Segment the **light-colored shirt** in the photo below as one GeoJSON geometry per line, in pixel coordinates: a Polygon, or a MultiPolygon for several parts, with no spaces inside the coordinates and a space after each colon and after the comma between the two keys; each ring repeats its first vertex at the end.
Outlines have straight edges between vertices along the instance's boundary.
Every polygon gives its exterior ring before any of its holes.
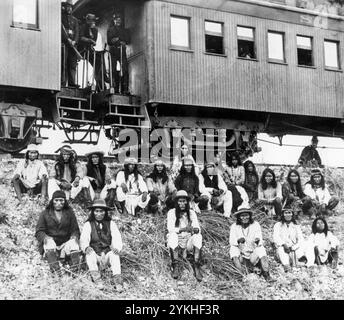
{"type": "Polygon", "coordinates": [[[230,235],[229,242],[231,246],[234,246],[239,248],[244,257],[249,258],[250,255],[254,250],[257,246],[255,242],[257,238],[260,240],[258,246],[263,245],[262,238],[262,233],[260,224],[256,220],[245,229],[242,226],[235,223],[231,225],[230,231],[230,235]],[[241,238],[245,238],[245,242],[243,245],[239,245],[237,241],[241,238]]]}
{"type": "MultiPolygon", "coordinates": [[[[122,239],[121,235],[117,226],[115,222],[114,221],[110,221],[111,242],[111,246],[119,251],[121,251],[123,246],[122,239]]],[[[86,248],[90,246],[91,236],[92,229],[89,221],[88,221],[84,224],[80,238],[80,246],[82,251],[85,252],[86,248]]]]}
{"type": "Polygon", "coordinates": [[[158,177],[156,182],[151,178],[148,177],[146,180],[148,192],[155,192],[159,194],[159,196],[158,196],[161,201],[165,201],[168,195],[172,194],[176,189],[176,188],[171,178],[168,178],[166,182],[162,184],[162,179],[158,177]]]}
{"type": "Polygon", "coordinates": [[[147,186],[143,178],[140,174],[138,174],[138,178],[136,181],[134,173],[130,174],[127,181],[125,179],[124,171],[120,171],[117,175],[116,180],[116,185],[120,187],[123,183],[127,186],[129,195],[133,195],[137,194],[138,195],[144,192],[148,192],[147,186]]]}
{"type": "Polygon", "coordinates": [[[259,184],[258,189],[258,199],[261,200],[269,200],[271,201],[277,198],[277,197],[281,199],[282,199],[282,188],[280,183],[278,181],[277,184],[276,188],[273,188],[270,184],[264,191],[261,184],[259,184]]]}
{"type": "Polygon", "coordinates": [[[324,189],[320,188],[313,189],[310,183],[307,183],[305,186],[304,193],[312,199],[319,201],[320,204],[323,204],[328,205],[329,199],[330,201],[331,196],[326,186],[325,187],[324,189]]]}
{"type": "Polygon", "coordinates": [[[314,234],[312,233],[309,237],[307,241],[309,246],[313,247],[313,248],[317,246],[319,250],[319,254],[321,262],[323,263],[327,260],[328,256],[328,253],[331,248],[335,248],[340,245],[338,238],[331,233],[333,232],[328,231],[326,237],[325,233],[318,233],[314,234]]]}
{"type": "Polygon", "coordinates": [[[21,180],[30,188],[36,187],[34,186],[39,183],[43,176],[48,176],[48,173],[46,168],[42,161],[41,161],[37,159],[33,161],[28,160],[28,161],[24,160],[20,161],[18,165],[15,170],[14,175],[18,174],[19,175],[21,180]]]}
{"type": "MultiPolygon", "coordinates": [[[[176,220],[176,216],[175,209],[170,209],[167,214],[167,228],[169,233],[179,233],[179,230],[188,226],[189,226],[189,223],[186,212],[180,218],[179,223],[179,227],[175,227],[176,220]]],[[[192,210],[190,210],[190,217],[191,227],[194,228],[200,228],[198,220],[196,213],[192,210]]]]}
{"type": "Polygon", "coordinates": [[[300,226],[295,224],[292,221],[288,224],[280,222],[278,222],[274,225],[273,232],[273,241],[276,245],[278,247],[283,245],[286,244],[294,250],[298,249],[299,247],[303,245],[304,241],[304,239],[300,226]]]}
{"type": "Polygon", "coordinates": [[[229,177],[233,182],[236,185],[243,185],[245,182],[245,170],[243,166],[232,167],[226,166],[225,169],[225,173],[227,173],[229,177]]]}

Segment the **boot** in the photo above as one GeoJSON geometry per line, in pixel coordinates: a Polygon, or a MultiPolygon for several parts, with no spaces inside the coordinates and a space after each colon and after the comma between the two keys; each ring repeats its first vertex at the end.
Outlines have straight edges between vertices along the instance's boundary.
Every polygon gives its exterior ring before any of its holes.
{"type": "Polygon", "coordinates": [[[107,193],[106,200],[105,198],[106,204],[110,207],[115,207],[115,202],[116,194],[115,189],[109,189],[107,193]]]}
{"type": "Polygon", "coordinates": [[[270,275],[269,271],[262,271],[262,274],[264,278],[267,282],[272,282],[273,280],[270,275]]]}
{"type": "Polygon", "coordinates": [[[12,180],[13,186],[19,202],[22,202],[22,195],[20,185],[20,179],[18,178],[16,178],[12,180]]]}
{"type": "Polygon", "coordinates": [[[119,293],[123,292],[123,280],[121,276],[122,275],[113,275],[112,281],[114,284],[116,291],[119,293]]]}
{"type": "Polygon", "coordinates": [[[263,256],[260,261],[262,272],[263,277],[264,277],[267,282],[271,282],[274,281],[271,277],[269,271],[269,265],[268,260],[266,256],[263,256]]]}
{"type": "Polygon", "coordinates": [[[203,278],[201,273],[200,266],[200,249],[196,248],[194,250],[194,265],[193,263],[195,278],[196,276],[197,281],[201,282],[203,278]]]}
{"type": "Polygon", "coordinates": [[[170,252],[172,264],[172,276],[174,279],[178,279],[180,277],[179,268],[177,260],[178,256],[178,252],[176,248],[175,250],[170,249],[170,252]]]}
{"type": "Polygon", "coordinates": [[[331,268],[335,269],[337,267],[338,263],[338,251],[335,249],[331,249],[330,251],[330,255],[332,258],[331,264],[331,268]]]}
{"type": "Polygon", "coordinates": [[[80,251],[72,251],[70,255],[70,263],[71,271],[75,273],[80,271],[81,265],[81,256],[80,251]]]}
{"type": "Polygon", "coordinates": [[[55,250],[48,250],[45,252],[45,256],[48,262],[50,269],[53,273],[55,273],[60,276],[61,275],[61,271],[60,266],[58,259],[58,256],[55,250]]]}

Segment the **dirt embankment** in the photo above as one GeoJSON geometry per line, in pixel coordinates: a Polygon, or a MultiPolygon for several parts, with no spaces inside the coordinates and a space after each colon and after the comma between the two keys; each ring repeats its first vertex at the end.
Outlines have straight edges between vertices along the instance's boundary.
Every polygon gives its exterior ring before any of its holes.
{"type": "MultiPolygon", "coordinates": [[[[142,216],[140,218],[117,216],[116,220],[122,233],[124,245],[122,260],[122,270],[125,281],[125,292],[117,294],[106,277],[106,288],[100,292],[92,283],[86,271],[74,277],[67,274],[60,278],[53,277],[37,251],[36,241],[34,237],[35,227],[38,216],[43,207],[36,201],[25,198],[25,202],[19,206],[10,182],[17,160],[4,160],[0,164],[0,299],[211,299],[344,299],[344,281],[343,252],[340,248],[340,263],[337,270],[322,267],[311,272],[303,267],[286,274],[275,260],[271,244],[273,221],[260,216],[273,277],[277,281],[270,284],[255,274],[246,275],[242,281],[229,260],[228,236],[230,224],[233,220],[228,221],[218,214],[200,215],[204,240],[204,263],[202,267],[204,278],[202,283],[196,282],[189,264],[185,263],[185,268],[179,281],[173,280],[170,275],[168,250],[165,244],[166,225],[165,217],[142,216]]],[[[340,202],[337,214],[328,218],[330,228],[339,238],[342,245],[344,242],[344,218],[343,201],[340,202]]],[[[326,169],[327,179],[332,189],[338,196],[343,195],[344,170],[326,169]]],[[[88,213],[77,205],[73,205],[81,229],[88,213]]],[[[301,218],[300,222],[305,236],[309,236],[311,221],[307,218],[301,218]]],[[[288,168],[283,166],[274,168],[280,180],[285,179],[288,168]]],[[[309,178],[309,172],[305,171],[301,173],[304,182],[309,178]]],[[[142,167],[145,174],[151,169],[142,167]]]]}

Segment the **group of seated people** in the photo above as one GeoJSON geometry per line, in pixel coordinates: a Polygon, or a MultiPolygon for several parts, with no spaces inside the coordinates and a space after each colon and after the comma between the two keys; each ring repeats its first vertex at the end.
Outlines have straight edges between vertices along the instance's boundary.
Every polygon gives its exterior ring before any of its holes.
{"type": "Polygon", "coordinates": [[[238,270],[242,270],[247,262],[252,266],[259,266],[262,274],[267,280],[271,280],[266,251],[263,244],[261,227],[258,222],[253,220],[253,205],[257,204],[269,216],[278,220],[274,226],[273,239],[278,257],[287,272],[294,265],[305,262],[308,267],[329,262],[335,267],[338,260],[338,240],[329,230],[324,216],[330,213],[338,203],[340,199],[331,196],[325,184],[324,177],[320,169],[312,169],[310,181],[302,188],[300,176],[297,170],[290,170],[285,183],[281,185],[277,180],[273,170],[266,168],[259,179],[255,166],[251,161],[246,161],[242,166],[239,154],[233,153],[226,164],[217,159],[205,163],[203,170],[198,173],[199,169],[187,148],[182,149],[182,155],[176,158],[169,173],[166,163],[160,160],[156,161],[152,172],[145,179],[138,169],[137,158],[127,158],[124,163],[124,168],[113,177],[103,161],[104,152],[96,148],[87,154],[87,164],[83,165],[78,161],[76,152],[69,146],[65,145],[58,150],[60,156],[49,173],[43,163],[38,158],[39,154],[35,145],[29,145],[24,160],[20,162],[15,172],[13,183],[18,199],[22,200],[22,192],[41,193],[41,197],[49,198],[49,204],[41,214],[36,229],[36,237],[40,245],[40,252],[48,261],[52,271],[60,273],[59,258],[67,259],[71,266],[79,266],[83,253],[93,281],[101,285],[100,270],[110,264],[117,290],[122,288],[120,261],[120,252],[122,248],[121,234],[108,211],[115,210],[122,214],[138,215],[144,211],[153,214],[167,214],[167,245],[170,251],[172,266],[172,276],[176,279],[180,277],[179,255],[186,258],[188,252],[193,253],[193,265],[195,277],[199,281],[203,280],[200,266],[202,242],[201,230],[197,216],[207,211],[216,211],[228,218],[232,216],[236,219],[229,230],[230,257],[238,270]],[[91,211],[90,216],[80,232],[75,215],[69,204],[69,200],[76,200],[79,196],[91,211]],[[301,231],[295,220],[301,211],[314,219],[311,236],[305,242],[301,231]]]}

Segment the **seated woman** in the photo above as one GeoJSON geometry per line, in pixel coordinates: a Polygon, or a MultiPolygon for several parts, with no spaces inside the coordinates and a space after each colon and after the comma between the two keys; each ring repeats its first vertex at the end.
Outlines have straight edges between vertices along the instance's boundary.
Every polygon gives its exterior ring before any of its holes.
{"type": "Polygon", "coordinates": [[[213,209],[219,209],[222,205],[224,212],[225,216],[230,216],[232,208],[232,196],[231,192],[228,192],[227,187],[221,176],[217,171],[214,162],[209,162],[205,164],[205,165],[203,170],[199,176],[199,188],[201,195],[200,200],[198,206],[200,210],[211,210],[213,205],[213,209]]]}
{"type": "Polygon", "coordinates": [[[173,202],[172,197],[176,192],[176,188],[171,178],[167,174],[166,169],[166,165],[161,160],[157,160],[154,165],[153,172],[148,176],[146,180],[148,191],[150,194],[150,199],[147,207],[147,211],[151,213],[161,212],[165,211],[165,207],[168,210],[173,208],[173,202]]]}
{"type": "Polygon", "coordinates": [[[80,232],[76,218],[73,209],[68,204],[65,193],[60,190],[55,191],[49,204],[45,210],[40,215],[36,227],[36,231],[35,235],[39,244],[39,251],[48,261],[51,271],[60,274],[60,268],[59,259],[69,260],[73,270],[77,269],[80,263],[80,251],[78,242],[79,240],[80,232]]]}
{"type": "Polygon", "coordinates": [[[305,249],[307,261],[307,266],[310,267],[314,266],[314,264],[320,265],[325,264],[330,264],[332,268],[336,268],[338,263],[338,257],[339,241],[337,237],[332,234],[328,229],[328,225],[326,221],[323,217],[318,217],[313,221],[312,228],[312,232],[307,240],[305,245],[305,249]]]}
{"type": "Polygon", "coordinates": [[[262,270],[263,277],[270,282],[271,278],[269,272],[269,266],[266,251],[263,245],[262,233],[261,228],[258,222],[254,221],[252,217],[253,213],[251,209],[247,208],[243,208],[233,214],[236,218],[236,223],[233,223],[230,229],[230,235],[229,239],[230,247],[230,256],[236,268],[242,272],[243,272],[243,268],[242,263],[250,262],[254,267],[259,263],[262,270]]]}
{"type": "Polygon", "coordinates": [[[121,235],[115,222],[110,217],[108,212],[110,208],[108,207],[103,199],[97,199],[90,208],[91,212],[89,217],[85,224],[84,224],[80,239],[80,245],[82,250],[86,256],[86,263],[90,272],[93,281],[101,287],[101,275],[99,271],[98,264],[102,270],[103,269],[110,265],[115,285],[117,291],[122,291],[122,286],[120,258],[119,254],[123,247],[121,235]]]}
{"type": "Polygon", "coordinates": [[[281,184],[276,181],[276,177],[274,171],[267,167],[263,172],[261,178],[260,183],[258,187],[258,199],[260,203],[262,203],[270,216],[276,216],[278,220],[281,216],[282,206],[282,191],[281,184]]]}
{"type": "Polygon", "coordinates": [[[194,164],[192,160],[186,158],[183,160],[182,165],[180,172],[175,181],[175,186],[177,190],[185,190],[190,198],[190,205],[192,209],[198,212],[198,207],[195,205],[198,200],[200,195],[199,186],[199,179],[195,172],[195,168],[194,164]]]}
{"type": "Polygon", "coordinates": [[[287,180],[282,186],[283,204],[284,202],[285,206],[292,207],[298,210],[299,211],[303,210],[301,208],[304,202],[307,198],[302,189],[300,176],[297,170],[293,169],[291,170],[290,170],[287,176],[287,180]]]}
{"type": "Polygon", "coordinates": [[[124,163],[124,170],[118,172],[116,179],[116,185],[118,186],[116,190],[117,200],[119,201],[122,211],[124,214],[128,213],[134,216],[141,210],[145,209],[150,199],[148,192],[147,186],[142,176],[138,170],[138,166],[136,158],[127,158],[124,163]]]}
{"type": "Polygon", "coordinates": [[[273,240],[274,244],[277,249],[277,253],[278,257],[284,268],[285,272],[289,272],[292,266],[297,266],[298,262],[301,258],[305,256],[304,249],[304,240],[300,226],[296,223],[293,209],[282,209],[281,221],[275,224],[273,230],[273,240]]]}
{"type": "Polygon", "coordinates": [[[339,202],[338,197],[330,195],[329,191],[325,184],[325,180],[323,175],[319,169],[313,169],[311,172],[311,177],[310,181],[305,184],[304,193],[309,197],[305,200],[302,208],[303,212],[313,218],[317,215],[325,215],[331,214],[333,209],[336,207],[339,202]]]}
{"type": "Polygon", "coordinates": [[[186,251],[193,252],[194,261],[193,265],[196,279],[202,282],[202,275],[200,269],[200,253],[202,246],[202,237],[200,228],[196,213],[190,209],[189,202],[190,204],[190,198],[185,190],[181,190],[177,192],[175,199],[175,208],[168,211],[167,216],[167,228],[168,232],[167,237],[167,244],[170,250],[172,265],[172,277],[175,279],[179,278],[180,274],[178,269],[178,248],[181,248],[185,254],[182,255],[185,257],[186,251]]]}
{"type": "Polygon", "coordinates": [[[253,162],[249,160],[248,160],[244,163],[245,175],[245,181],[243,186],[247,193],[250,201],[256,200],[258,197],[258,192],[259,178],[255,166],[253,162]]]}
{"type": "Polygon", "coordinates": [[[245,181],[245,170],[243,166],[242,165],[241,160],[239,154],[235,152],[231,154],[228,162],[224,172],[224,178],[226,183],[229,184],[240,185],[240,186],[244,185],[245,181]]]}
{"type": "Polygon", "coordinates": [[[44,202],[47,197],[48,173],[46,168],[42,161],[38,160],[39,154],[37,146],[33,144],[29,144],[25,155],[25,159],[19,162],[14,172],[14,176],[12,181],[17,197],[20,203],[22,200],[22,193],[27,193],[31,195],[41,194],[41,198],[44,202]]]}
{"type": "Polygon", "coordinates": [[[104,153],[103,151],[96,147],[94,150],[85,154],[87,156],[88,160],[85,174],[89,180],[92,188],[95,194],[95,198],[105,199],[107,203],[109,203],[112,208],[116,197],[116,183],[111,177],[110,171],[104,163],[103,161],[104,153]]]}

